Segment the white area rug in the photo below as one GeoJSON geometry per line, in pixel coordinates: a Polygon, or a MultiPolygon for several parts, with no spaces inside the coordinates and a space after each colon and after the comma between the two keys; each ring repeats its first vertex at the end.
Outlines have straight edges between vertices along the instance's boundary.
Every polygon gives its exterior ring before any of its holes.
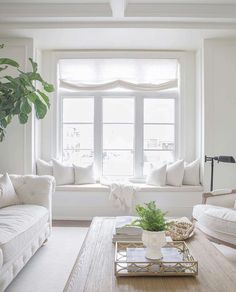
{"type": "Polygon", "coordinates": [[[39,249],[7,289],[6,292],[59,292],[63,291],[65,285],[83,242],[87,232],[88,228],[84,227],[53,227],[52,235],[46,245],[39,249]]]}

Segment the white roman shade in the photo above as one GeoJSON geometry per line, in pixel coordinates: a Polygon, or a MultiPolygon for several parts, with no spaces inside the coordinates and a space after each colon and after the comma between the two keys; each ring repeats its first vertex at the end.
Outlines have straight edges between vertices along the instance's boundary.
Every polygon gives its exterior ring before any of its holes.
{"type": "Polygon", "coordinates": [[[59,61],[59,68],[60,88],[69,90],[78,91],[109,90],[116,88],[121,88],[130,90],[147,91],[158,91],[168,89],[177,88],[178,84],[178,61],[175,59],[63,59],[59,61]]]}

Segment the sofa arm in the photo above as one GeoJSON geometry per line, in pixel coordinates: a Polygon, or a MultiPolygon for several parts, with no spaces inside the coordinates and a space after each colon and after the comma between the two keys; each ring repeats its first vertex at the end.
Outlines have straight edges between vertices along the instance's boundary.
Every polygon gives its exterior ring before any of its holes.
{"type": "Polygon", "coordinates": [[[46,176],[26,175],[10,175],[12,182],[16,192],[19,197],[20,201],[25,204],[31,204],[40,205],[46,207],[51,213],[51,208],[52,194],[55,190],[55,179],[51,176],[46,176]]]}
{"type": "Polygon", "coordinates": [[[202,203],[204,204],[208,204],[218,206],[229,208],[233,208],[235,203],[236,197],[236,189],[230,190],[232,189],[224,189],[220,190],[216,190],[212,192],[203,193],[202,199],[202,203]]]}

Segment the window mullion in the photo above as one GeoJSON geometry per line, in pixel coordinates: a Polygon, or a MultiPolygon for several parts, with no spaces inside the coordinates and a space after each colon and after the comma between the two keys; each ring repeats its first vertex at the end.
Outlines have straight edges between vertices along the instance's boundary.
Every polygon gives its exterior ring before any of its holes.
{"type": "Polygon", "coordinates": [[[142,178],[143,176],[143,97],[139,96],[138,98],[136,95],[135,102],[135,121],[134,150],[135,148],[134,155],[134,170],[135,178],[142,178]]]}
{"type": "Polygon", "coordinates": [[[94,96],[94,160],[96,173],[100,176],[102,172],[102,140],[103,134],[102,136],[103,131],[102,126],[102,99],[100,96],[96,96],[95,98],[94,96]]]}

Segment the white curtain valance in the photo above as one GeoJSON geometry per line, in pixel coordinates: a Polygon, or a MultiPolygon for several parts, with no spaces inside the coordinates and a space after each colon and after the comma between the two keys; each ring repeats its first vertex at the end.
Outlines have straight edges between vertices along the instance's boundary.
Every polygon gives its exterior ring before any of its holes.
{"type": "Polygon", "coordinates": [[[176,88],[178,85],[178,81],[179,80],[175,79],[162,83],[158,84],[140,83],[134,83],[122,80],[116,80],[104,83],[96,84],[79,83],[71,82],[66,80],[60,79],[60,88],[63,89],[71,90],[76,91],[92,91],[107,90],[117,88],[122,88],[130,90],[147,91],[160,91],[162,90],[176,88]]]}

